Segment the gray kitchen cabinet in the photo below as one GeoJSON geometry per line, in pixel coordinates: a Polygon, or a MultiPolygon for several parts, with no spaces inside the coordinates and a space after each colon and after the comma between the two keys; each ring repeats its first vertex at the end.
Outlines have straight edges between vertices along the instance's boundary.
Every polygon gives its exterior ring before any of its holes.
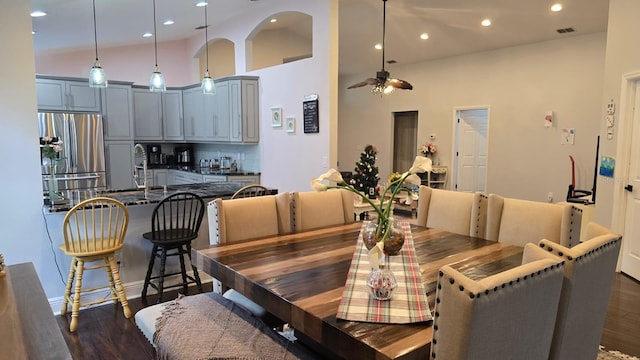
{"type": "Polygon", "coordinates": [[[100,88],[91,88],[88,83],[88,80],[72,80],[43,77],[36,78],[37,104],[39,111],[68,111],[91,112],[101,112],[100,88]]]}
{"type": "Polygon", "coordinates": [[[181,141],[185,139],[183,127],[183,99],[182,90],[168,90],[162,94],[162,107],[163,111],[162,115],[163,131],[163,140],[168,141],[181,141]]]}
{"type": "Polygon", "coordinates": [[[240,77],[232,77],[216,80],[216,95],[203,95],[199,86],[183,90],[183,101],[185,140],[197,142],[236,143],[259,143],[259,90],[257,77],[242,76],[240,77]]]}
{"type": "Polygon", "coordinates": [[[214,96],[203,94],[199,86],[183,90],[184,133],[185,140],[200,142],[212,141],[214,130],[213,117],[212,111],[214,100],[214,96]],[[205,113],[205,106],[206,106],[209,113],[205,113]]]}
{"type": "Polygon", "coordinates": [[[229,92],[229,81],[222,81],[220,82],[216,82],[216,93],[213,97],[213,101],[205,101],[205,118],[211,118],[213,121],[213,136],[211,137],[211,141],[218,142],[230,142],[230,110],[229,101],[230,97],[229,92]]]}
{"type": "Polygon", "coordinates": [[[102,93],[103,122],[104,130],[104,140],[134,140],[133,107],[133,98],[131,85],[122,85],[111,83],[102,93]]]}
{"type": "Polygon", "coordinates": [[[161,93],[151,92],[146,88],[133,88],[134,119],[135,129],[135,141],[163,141],[162,113],[162,104],[161,93]]]}
{"type": "Polygon", "coordinates": [[[223,182],[227,181],[227,176],[225,175],[203,175],[203,182],[207,183],[208,182],[223,182]]]}
{"type": "Polygon", "coordinates": [[[114,190],[132,189],[136,187],[133,178],[134,150],[134,143],[131,141],[105,141],[105,153],[107,181],[107,188],[114,190]]]}
{"type": "Polygon", "coordinates": [[[239,182],[249,184],[260,184],[260,175],[228,175],[227,177],[227,181],[234,182],[239,182]]]}
{"type": "Polygon", "coordinates": [[[168,180],[168,176],[169,170],[167,169],[153,169],[153,175],[152,186],[156,186],[154,187],[169,185],[168,180]]]}
{"type": "Polygon", "coordinates": [[[234,80],[229,80],[229,108],[230,130],[230,141],[244,143],[259,143],[259,101],[258,96],[259,92],[258,79],[253,77],[250,78],[244,77],[242,79],[234,80]]]}

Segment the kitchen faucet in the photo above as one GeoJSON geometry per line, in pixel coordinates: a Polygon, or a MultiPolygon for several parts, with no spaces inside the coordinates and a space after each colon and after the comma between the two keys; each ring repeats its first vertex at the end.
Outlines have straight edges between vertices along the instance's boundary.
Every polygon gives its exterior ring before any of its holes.
{"type": "Polygon", "coordinates": [[[147,198],[148,194],[149,187],[147,181],[147,157],[146,152],[143,145],[137,143],[134,148],[134,159],[136,154],[140,151],[142,155],[142,165],[134,164],[133,175],[134,180],[136,184],[137,189],[144,189],[144,197],[147,198]],[[142,184],[139,183],[140,178],[139,171],[142,170],[143,174],[142,184]]]}

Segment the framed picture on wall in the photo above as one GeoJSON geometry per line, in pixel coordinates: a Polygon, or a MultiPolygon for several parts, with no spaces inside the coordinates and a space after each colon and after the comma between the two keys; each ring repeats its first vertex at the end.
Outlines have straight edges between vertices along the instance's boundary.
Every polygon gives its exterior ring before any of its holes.
{"type": "Polygon", "coordinates": [[[274,107],[270,109],[272,113],[271,120],[272,127],[281,127],[282,125],[282,108],[280,107],[274,107]]]}
{"type": "Polygon", "coordinates": [[[289,133],[294,133],[295,131],[295,117],[287,117],[286,120],[285,125],[286,123],[286,131],[289,133]]]}

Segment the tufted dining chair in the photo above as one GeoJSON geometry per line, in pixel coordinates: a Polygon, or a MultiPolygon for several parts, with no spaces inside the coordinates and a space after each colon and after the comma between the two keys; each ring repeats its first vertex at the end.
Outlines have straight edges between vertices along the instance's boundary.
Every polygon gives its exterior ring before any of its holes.
{"type": "Polygon", "coordinates": [[[120,202],[114,199],[103,197],[95,197],[81,202],[73,207],[65,216],[63,222],[63,231],[64,243],[59,247],[63,252],[72,258],[60,315],[66,315],[69,303],[72,308],[70,331],[73,332],[77,330],[80,307],[92,305],[112,300],[121,303],[125,317],[129,318],[131,314],[125,291],[122,285],[117,264],[115,258],[115,252],[123,248],[125,235],[128,227],[129,215],[125,206],[120,202]],[[83,289],[83,280],[84,270],[106,269],[108,280],[108,285],[83,289]],[[81,294],[104,288],[109,288],[112,296],[85,303],[81,303],[81,294]],[[89,267],[89,263],[98,263],[89,267]],[[75,286],[72,293],[75,278],[75,286]]]}
{"type": "Polygon", "coordinates": [[[566,359],[596,359],[598,351],[614,276],[622,239],[621,235],[614,232],[594,222],[589,222],[586,228],[585,234],[586,240],[570,249],[551,241],[544,239],[539,242],[540,249],[544,249],[549,258],[562,258],[565,262],[564,279],[552,345],[549,359],[555,360],[566,359]]]}
{"type": "Polygon", "coordinates": [[[417,214],[417,224],[423,226],[440,229],[459,234],[483,238],[485,235],[487,204],[487,197],[480,193],[469,193],[440,189],[436,189],[421,185],[419,189],[418,207],[417,214]]]}
{"type": "Polygon", "coordinates": [[[487,212],[486,239],[519,246],[523,246],[527,243],[536,243],[541,239],[545,238],[567,247],[572,242],[572,237],[580,235],[572,233],[571,218],[572,206],[568,204],[557,204],[540,202],[503,197],[495,194],[489,194],[488,199],[487,212]]]}
{"type": "Polygon", "coordinates": [[[292,192],[292,205],[293,227],[295,232],[300,232],[323,227],[353,223],[354,219],[353,194],[347,190],[341,189],[333,189],[326,191],[292,192]]]}
{"type": "MultiPolygon", "coordinates": [[[[215,223],[210,223],[209,227],[215,227],[215,238],[210,240],[212,244],[230,244],[235,242],[272,236],[288,234],[292,232],[290,194],[287,192],[282,194],[224,200],[219,198],[213,201],[213,207],[215,223]]],[[[232,288],[224,292],[223,296],[246,309],[255,316],[262,318],[267,322],[275,322],[272,316],[263,308],[232,288]]]]}
{"type": "Polygon", "coordinates": [[[563,262],[559,259],[550,259],[539,253],[540,249],[535,244],[527,244],[522,265],[512,269],[478,280],[472,280],[448,265],[440,269],[437,285],[431,351],[431,359],[457,360],[462,359],[547,359],[550,348],[563,278],[563,262]],[[513,331],[517,328],[527,330],[513,331]]]}

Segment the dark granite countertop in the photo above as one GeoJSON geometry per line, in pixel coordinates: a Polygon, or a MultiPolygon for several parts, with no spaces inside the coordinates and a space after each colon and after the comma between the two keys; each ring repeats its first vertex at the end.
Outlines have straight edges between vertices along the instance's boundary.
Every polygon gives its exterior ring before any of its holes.
{"type": "Polygon", "coordinates": [[[247,171],[243,170],[238,171],[234,170],[212,170],[208,168],[202,168],[198,166],[188,166],[166,165],[150,165],[148,169],[168,169],[179,170],[198,174],[205,175],[229,175],[233,176],[236,175],[240,176],[245,175],[260,175],[260,172],[247,171]]]}
{"type": "MultiPolygon", "coordinates": [[[[146,198],[144,191],[134,189],[126,190],[86,191],[74,191],[67,195],[65,199],[51,206],[45,205],[49,212],[62,212],[67,211],[80,202],[90,198],[101,196],[113,198],[123,203],[127,206],[144,205],[149,204],[158,203],[166,196],[182,191],[188,191],[196,194],[207,200],[215,198],[230,198],[237,190],[246,185],[245,183],[235,182],[214,182],[210,183],[204,183],[177,185],[168,185],[166,193],[163,187],[153,187],[147,193],[146,198]]],[[[273,193],[277,194],[277,189],[273,189],[273,193]]]]}

